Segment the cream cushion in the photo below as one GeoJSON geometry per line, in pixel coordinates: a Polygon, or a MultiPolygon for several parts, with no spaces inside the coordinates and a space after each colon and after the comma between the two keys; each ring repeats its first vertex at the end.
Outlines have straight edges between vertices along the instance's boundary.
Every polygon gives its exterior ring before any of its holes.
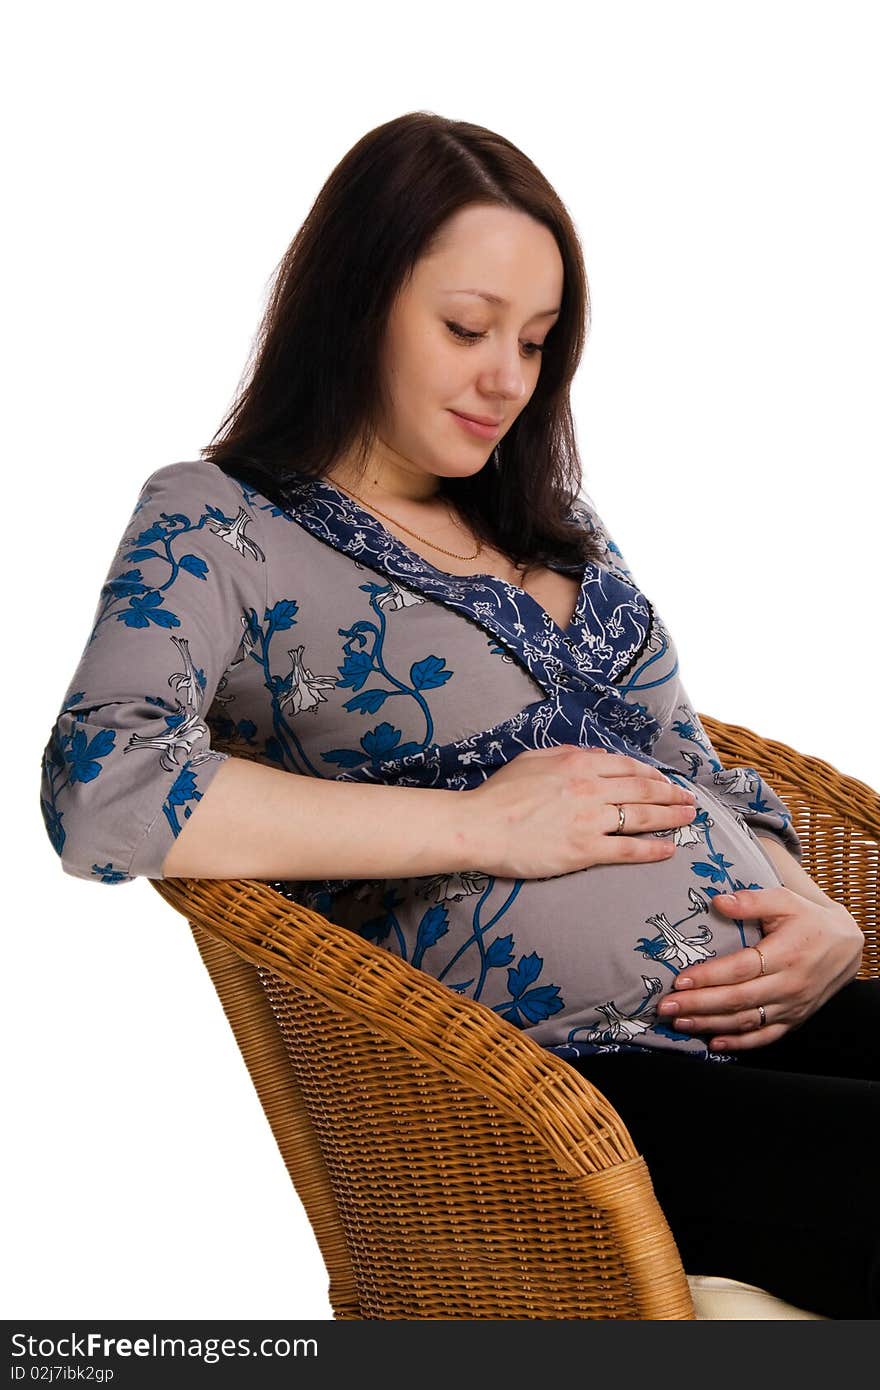
{"type": "Polygon", "coordinates": [[[718,1276],[689,1275],[688,1280],[698,1320],[774,1320],[797,1319],[826,1320],[820,1315],[800,1309],[754,1286],[718,1276]]]}

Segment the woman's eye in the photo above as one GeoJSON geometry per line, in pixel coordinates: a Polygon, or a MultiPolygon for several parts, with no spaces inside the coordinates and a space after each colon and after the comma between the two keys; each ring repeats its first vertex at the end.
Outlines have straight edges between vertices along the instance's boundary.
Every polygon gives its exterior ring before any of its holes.
{"type": "MultiPolygon", "coordinates": [[[[446,325],[458,339],[466,343],[473,343],[485,337],[485,333],[465,329],[460,325],[451,321],[445,321],[446,325]]],[[[543,345],[532,343],[526,343],[521,345],[528,356],[532,356],[536,353],[543,353],[543,345]]]]}
{"type": "Polygon", "coordinates": [[[446,325],[456,337],[467,342],[473,342],[482,338],[484,334],[480,332],[470,331],[451,321],[446,321],[446,325]]]}

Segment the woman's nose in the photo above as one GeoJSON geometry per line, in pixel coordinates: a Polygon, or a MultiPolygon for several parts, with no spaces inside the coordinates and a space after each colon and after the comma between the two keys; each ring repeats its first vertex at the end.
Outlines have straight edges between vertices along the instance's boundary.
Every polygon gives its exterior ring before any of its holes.
{"type": "Polygon", "coordinates": [[[520,350],[518,343],[514,349],[499,348],[493,363],[488,365],[483,377],[488,388],[507,399],[513,401],[520,399],[528,389],[520,350]]]}

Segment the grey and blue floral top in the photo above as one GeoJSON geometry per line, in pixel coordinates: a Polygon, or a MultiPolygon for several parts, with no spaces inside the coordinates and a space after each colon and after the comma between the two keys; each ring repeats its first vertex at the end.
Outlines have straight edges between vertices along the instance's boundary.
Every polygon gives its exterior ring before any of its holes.
{"type": "Polygon", "coordinates": [[[657,1004],[686,966],[761,940],[761,922],[723,919],[709,907],[718,892],[779,885],[781,878],[756,833],[775,836],[802,863],[801,847],[787,807],[754,768],[723,768],[682,685],[674,640],[636,581],[589,498],[579,499],[571,514],[602,541],[603,559],[573,568],[581,587],[573,619],[563,631],[525,590],[489,574],[454,576],[432,566],[328,480],[300,479],[285,510],[203,459],[163,466],[145,481],[100,591],[93,624],[42,756],[41,808],[47,832],[66,873],[112,886],[142,876],[160,880],[165,856],[227,757],[246,756],[301,775],[469,790],[522,751],[568,742],[635,756],[698,792],[696,820],[666,832],[677,848],[670,860],[604,865],[539,880],[505,879],[473,869],[425,878],[278,882],[272,886],[481,1002],[560,1056],[666,1047],[708,1058],[705,1039],[673,1030],[657,1014],[657,1004]]]}

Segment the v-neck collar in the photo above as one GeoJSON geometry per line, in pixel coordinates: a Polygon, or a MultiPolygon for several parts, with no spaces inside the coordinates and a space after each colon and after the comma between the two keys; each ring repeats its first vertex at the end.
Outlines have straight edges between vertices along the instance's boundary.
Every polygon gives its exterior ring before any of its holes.
{"type": "Polygon", "coordinates": [[[410,549],[354,499],[326,479],[304,475],[289,484],[289,502],[281,513],[336,550],[429,599],[456,611],[491,635],[548,695],[561,689],[604,693],[627,672],[647,642],[651,627],[651,604],[631,582],[595,562],[585,563],[572,619],[566,629],[560,628],[536,599],[519,586],[489,574],[453,576],[410,549]]]}
{"type": "Polygon", "coordinates": [[[555,630],[563,640],[572,638],[577,633],[583,613],[584,603],[585,572],[581,578],[575,607],[570,622],[562,629],[532,594],[514,582],[506,580],[490,572],[458,575],[442,570],[419,553],[414,551],[385,527],[380,518],[359,504],[356,498],[326,479],[317,479],[318,486],[331,491],[341,501],[349,502],[361,519],[367,519],[387,537],[415,565],[423,566],[445,584],[454,583],[486,584],[501,586],[504,590],[514,592],[535,610],[541,624],[555,630]]]}

